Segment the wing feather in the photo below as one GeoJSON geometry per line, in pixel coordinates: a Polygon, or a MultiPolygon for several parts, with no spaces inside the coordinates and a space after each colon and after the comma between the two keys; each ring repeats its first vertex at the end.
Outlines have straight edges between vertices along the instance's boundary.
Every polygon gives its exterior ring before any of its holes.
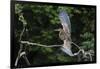
{"type": "Polygon", "coordinates": [[[63,27],[63,30],[66,32],[71,33],[71,25],[70,20],[68,15],[65,11],[61,11],[59,14],[59,16],[61,23],[63,27]]]}

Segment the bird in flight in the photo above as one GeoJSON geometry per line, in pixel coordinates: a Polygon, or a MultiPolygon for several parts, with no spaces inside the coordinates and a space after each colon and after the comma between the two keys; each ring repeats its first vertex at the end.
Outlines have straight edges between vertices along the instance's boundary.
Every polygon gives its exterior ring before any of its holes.
{"type": "Polygon", "coordinates": [[[74,56],[74,55],[71,50],[71,25],[69,17],[67,13],[68,12],[62,11],[59,13],[59,18],[61,22],[62,28],[54,30],[57,31],[59,31],[59,38],[64,41],[62,42],[64,43],[62,47],[61,46],[61,50],[70,56],[74,56]]]}

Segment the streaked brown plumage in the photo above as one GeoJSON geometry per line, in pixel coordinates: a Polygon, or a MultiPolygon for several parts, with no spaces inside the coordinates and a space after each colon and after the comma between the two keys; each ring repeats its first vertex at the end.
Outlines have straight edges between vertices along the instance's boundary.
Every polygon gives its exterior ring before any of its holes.
{"type": "Polygon", "coordinates": [[[70,33],[66,32],[66,34],[63,29],[59,28],[60,29],[56,29],[55,31],[59,31],[59,38],[62,40],[66,40],[71,41],[70,33]]]}

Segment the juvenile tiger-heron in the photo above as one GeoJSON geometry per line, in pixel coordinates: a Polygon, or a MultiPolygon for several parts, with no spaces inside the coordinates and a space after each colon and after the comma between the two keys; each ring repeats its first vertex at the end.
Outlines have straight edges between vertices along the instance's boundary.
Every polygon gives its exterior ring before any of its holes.
{"type": "Polygon", "coordinates": [[[64,43],[62,47],[61,46],[61,50],[70,56],[74,56],[74,55],[71,50],[71,25],[70,20],[68,15],[65,11],[61,11],[59,14],[59,18],[61,22],[61,24],[63,28],[57,29],[55,29],[55,31],[59,31],[59,38],[64,41],[62,42],[64,43]]]}

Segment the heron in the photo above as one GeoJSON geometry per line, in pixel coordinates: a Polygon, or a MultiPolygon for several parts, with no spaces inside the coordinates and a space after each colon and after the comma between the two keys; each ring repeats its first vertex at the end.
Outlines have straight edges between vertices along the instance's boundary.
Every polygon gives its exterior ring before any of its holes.
{"type": "Polygon", "coordinates": [[[63,28],[55,29],[55,31],[59,31],[59,37],[62,41],[63,39],[63,45],[60,49],[64,52],[70,56],[74,56],[75,54],[72,53],[71,46],[71,25],[69,17],[67,13],[68,12],[62,11],[59,13],[59,17],[62,27],[63,28]]]}

